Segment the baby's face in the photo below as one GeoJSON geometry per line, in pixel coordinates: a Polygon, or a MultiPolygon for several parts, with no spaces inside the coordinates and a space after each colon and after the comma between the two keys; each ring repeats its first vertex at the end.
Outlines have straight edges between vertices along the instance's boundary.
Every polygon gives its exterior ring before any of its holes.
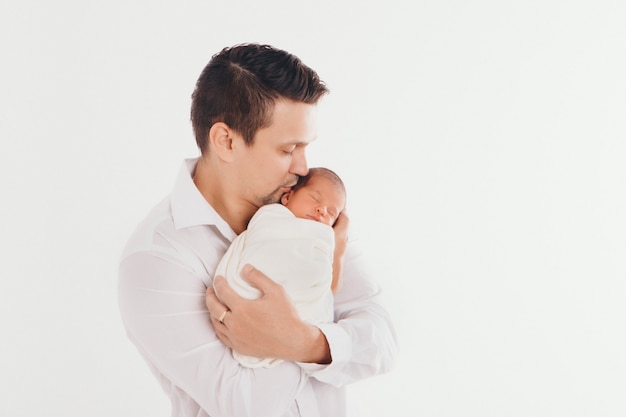
{"type": "Polygon", "coordinates": [[[323,223],[327,225],[332,226],[343,209],[345,205],[345,197],[341,189],[331,181],[323,176],[318,175],[310,178],[306,185],[295,191],[291,191],[283,195],[281,200],[282,204],[291,210],[296,217],[309,219],[323,223]]]}

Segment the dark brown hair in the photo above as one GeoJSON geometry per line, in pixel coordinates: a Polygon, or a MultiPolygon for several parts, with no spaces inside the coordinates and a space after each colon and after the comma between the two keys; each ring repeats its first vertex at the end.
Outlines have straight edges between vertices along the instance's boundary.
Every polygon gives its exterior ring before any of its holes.
{"type": "Polygon", "coordinates": [[[197,81],[192,97],[191,120],[198,147],[203,154],[207,149],[207,138],[212,125],[221,121],[242,135],[247,144],[251,144],[257,131],[271,123],[271,118],[276,100],[283,98],[314,105],[328,90],[315,71],[307,66],[297,57],[287,52],[268,45],[254,44],[241,44],[226,48],[214,55],[205,67],[197,81]]]}

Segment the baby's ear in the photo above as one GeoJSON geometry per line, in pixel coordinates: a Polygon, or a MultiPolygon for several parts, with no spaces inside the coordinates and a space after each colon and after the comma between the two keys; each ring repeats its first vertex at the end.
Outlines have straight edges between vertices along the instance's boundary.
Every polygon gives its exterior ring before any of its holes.
{"type": "Polygon", "coordinates": [[[290,190],[282,195],[281,200],[280,200],[282,205],[286,205],[289,200],[290,197],[293,192],[293,190],[290,190]]]}

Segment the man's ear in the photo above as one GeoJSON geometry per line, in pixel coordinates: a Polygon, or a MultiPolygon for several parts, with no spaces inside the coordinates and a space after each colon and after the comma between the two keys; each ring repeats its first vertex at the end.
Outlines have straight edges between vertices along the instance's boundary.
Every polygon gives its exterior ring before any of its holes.
{"type": "Polygon", "coordinates": [[[290,197],[293,193],[293,190],[289,190],[291,191],[288,191],[282,195],[281,200],[280,200],[282,205],[286,205],[290,197]]]}
{"type": "Polygon", "coordinates": [[[228,125],[222,122],[218,122],[213,124],[210,130],[208,139],[210,144],[210,152],[213,152],[223,160],[229,162],[232,160],[233,148],[233,131],[228,125]]]}

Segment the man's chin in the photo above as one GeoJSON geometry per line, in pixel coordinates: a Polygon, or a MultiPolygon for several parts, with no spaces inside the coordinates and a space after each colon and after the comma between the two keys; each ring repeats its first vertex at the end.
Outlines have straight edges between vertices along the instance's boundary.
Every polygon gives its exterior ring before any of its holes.
{"type": "Polygon", "coordinates": [[[282,186],[277,189],[271,194],[267,196],[262,200],[262,204],[264,205],[276,203],[279,203],[283,195],[284,194],[292,189],[293,185],[285,185],[287,186],[282,186]]]}
{"type": "Polygon", "coordinates": [[[278,190],[274,193],[266,197],[262,200],[262,205],[272,204],[277,203],[279,202],[282,196],[286,191],[282,191],[282,187],[280,190],[278,190]]]}

